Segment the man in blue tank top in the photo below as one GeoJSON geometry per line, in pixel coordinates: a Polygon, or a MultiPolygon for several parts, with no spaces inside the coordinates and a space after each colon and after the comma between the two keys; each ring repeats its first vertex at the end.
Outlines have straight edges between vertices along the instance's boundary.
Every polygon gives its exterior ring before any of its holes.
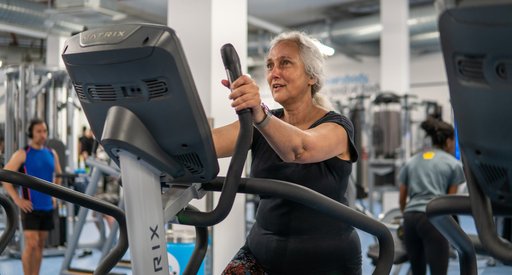
{"type": "MultiPolygon", "coordinates": [[[[54,198],[44,193],[22,187],[19,195],[12,185],[4,182],[3,186],[15,203],[21,210],[21,217],[24,233],[24,246],[22,254],[22,258],[23,270],[25,275],[35,275],[39,274],[42,258],[43,247],[48,236],[48,231],[53,229],[53,210],[55,205],[54,198]]],[[[27,174],[50,182],[60,184],[60,179],[54,176],[61,173],[61,168],[59,162],[58,156],[54,150],[45,147],[47,136],[47,127],[44,121],[37,119],[33,119],[28,128],[27,134],[30,140],[29,145],[25,148],[19,150],[14,153],[3,169],[15,171],[22,171],[27,174]]]]}

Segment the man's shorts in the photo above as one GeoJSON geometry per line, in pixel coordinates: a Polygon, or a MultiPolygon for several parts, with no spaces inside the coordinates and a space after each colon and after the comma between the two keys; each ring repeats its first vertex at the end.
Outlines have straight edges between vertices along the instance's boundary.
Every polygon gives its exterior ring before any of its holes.
{"type": "Polygon", "coordinates": [[[24,230],[29,230],[48,231],[53,230],[54,226],[53,210],[33,210],[32,212],[28,213],[21,212],[21,219],[24,230]]]}

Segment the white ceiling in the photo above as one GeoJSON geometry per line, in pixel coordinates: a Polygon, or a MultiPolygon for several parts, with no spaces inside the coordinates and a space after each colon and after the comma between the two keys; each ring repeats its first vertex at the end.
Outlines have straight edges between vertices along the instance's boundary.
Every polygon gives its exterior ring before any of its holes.
{"type": "MultiPolygon", "coordinates": [[[[378,6],[379,0],[248,0],[248,14],[276,25],[288,27],[305,24],[310,22],[314,22],[326,19],[327,11],[334,9],[341,6],[358,5],[367,5],[369,4],[378,6]]],[[[165,18],[167,11],[167,0],[117,0],[118,8],[125,11],[132,10],[139,13],[155,15],[160,18],[165,18]]],[[[106,4],[110,0],[101,1],[106,4]]]]}
{"type": "MultiPolygon", "coordinates": [[[[153,23],[167,24],[167,0],[0,0],[0,47],[12,46],[16,41],[20,47],[41,47],[40,40],[44,38],[47,33],[59,31],[64,32],[75,32],[83,26],[91,28],[113,22],[134,21],[145,21],[153,23]],[[37,43],[31,42],[31,32],[22,33],[19,29],[33,31],[40,35],[33,38],[37,43]],[[99,3],[99,5],[91,7],[90,3],[99,3]],[[25,10],[30,12],[19,14],[20,10],[25,10]]],[[[381,0],[247,0],[249,20],[248,24],[249,38],[258,37],[257,41],[264,41],[268,36],[273,35],[264,25],[269,25],[278,28],[293,28],[310,31],[315,31],[337,28],[339,32],[347,33],[364,24],[379,24],[378,14],[381,0]]],[[[354,43],[342,37],[334,37],[333,44],[340,52],[350,55],[378,55],[379,43],[378,34],[374,34],[372,40],[354,43]]],[[[434,0],[409,0],[411,9],[433,6],[434,0]]],[[[429,51],[431,48],[421,48],[420,51],[429,51]]]]}
{"type": "MultiPolygon", "coordinates": [[[[326,19],[326,10],[349,4],[354,4],[368,2],[370,1],[356,0],[295,0],[287,1],[265,0],[248,0],[248,13],[251,15],[278,25],[287,26],[303,25],[310,22],[314,22],[326,19]]],[[[379,1],[372,1],[377,3],[379,1]]]]}

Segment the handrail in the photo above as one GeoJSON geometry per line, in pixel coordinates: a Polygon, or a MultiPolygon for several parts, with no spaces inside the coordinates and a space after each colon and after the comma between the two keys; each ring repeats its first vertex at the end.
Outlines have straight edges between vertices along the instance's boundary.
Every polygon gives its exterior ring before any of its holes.
{"type": "Polygon", "coordinates": [[[432,199],[427,205],[426,214],[430,221],[451,244],[453,244],[457,251],[459,256],[460,274],[463,275],[478,275],[477,271],[476,252],[471,240],[468,236],[455,221],[451,215],[458,214],[462,214],[471,215],[471,206],[468,196],[454,195],[447,195],[432,199]]]}
{"type": "Polygon", "coordinates": [[[93,197],[47,181],[21,173],[2,169],[0,169],[0,181],[8,182],[30,188],[31,189],[48,194],[54,197],[67,201],[71,201],[76,204],[111,216],[115,218],[119,225],[120,231],[119,240],[117,244],[105,258],[100,263],[94,273],[95,274],[107,274],[122,258],[128,247],[128,240],[125,216],[123,211],[117,207],[109,203],[100,200],[93,197]]]}
{"type": "MultiPolygon", "coordinates": [[[[468,168],[465,171],[468,189],[470,194],[469,198],[471,202],[471,207],[478,235],[484,248],[494,257],[507,264],[512,264],[512,243],[499,237],[496,232],[496,227],[493,218],[493,206],[489,198],[484,193],[477,183],[468,163],[466,162],[463,151],[462,153],[462,159],[464,166],[468,168]]],[[[509,211],[507,214],[511,215],[509,211]]]]}
{"type": "MultiPolygon", "coordinates": [[[[375,266],[373,275],[388,275],[392,267],[394,258],[394,242],[391,234],[384,224],[324,195],[305,187],[285,181],[256,178],[242,178],[238,193],[244,193],[274,196],[293,201],[315,209],[327,214],[359,229],[376,236],[379,242],[379,258],[375,266]]],[[[204,191],[220,191],[224,180],[221,176],[211,181],[202,185],[204,191]]]]}
{"type": "MultiPolygon", "coordinates": [[[[199,270],[207,252],[208,244],[208,231],[207,227],[196,226],[195,229],[196,234],[195,243],[194,249],[187,265],[184,271],[183,270],[183,275],[193,275],[197,274],[199,270]]],[[[192,205],[187,205],[187,210],[192,211],[200,211],[192,205]]]]}
{"type": "Polygon", "coordinates": [[[17,208],[13,201],[9,198],[2,194],[0,194],[0,205],[4,208],[6,215],[6,227],[0,239],[0,253],[3,252],[14,235],[16,231],[16,229],[18,222],[18,217],[17,208]]]}

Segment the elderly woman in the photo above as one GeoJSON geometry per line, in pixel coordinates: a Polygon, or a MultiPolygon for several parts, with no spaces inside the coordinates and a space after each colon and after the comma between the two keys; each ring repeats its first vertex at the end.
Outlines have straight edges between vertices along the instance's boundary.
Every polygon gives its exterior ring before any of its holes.
{"type": "MultiPolygon", "coordinates": [[[[255,129],[252,144],[251,177],[275,179],[291,182],[314,190],[335,200],[346,204],[345,193],[353,164],[359,158],[353,142],[353,125],[347,118],[328,109],[326,101],[318,94],[322,86],[324,58],[311,38],[301,32],[286,32],[276,37],[271,43],[266,62],[266,76],[274,100],[281,105],[283,109],[269,110],[261,101],[258,85],[248,75],[242,76],[230,84],[224,80],[223,84],[233,89],[229,96],[234,110],[251,109],[255,129]]],[[[256,221],[250,232],[244,245],[225,269],[224,274],[361,274],[361,254],[359,237],[352,227],[306,206],[275,197],[262,196],[257,213],[256,221]]],[[[222,157],[232,156],[239,127],[237,122],[212,130],[217,156],[222,157]]]]}

